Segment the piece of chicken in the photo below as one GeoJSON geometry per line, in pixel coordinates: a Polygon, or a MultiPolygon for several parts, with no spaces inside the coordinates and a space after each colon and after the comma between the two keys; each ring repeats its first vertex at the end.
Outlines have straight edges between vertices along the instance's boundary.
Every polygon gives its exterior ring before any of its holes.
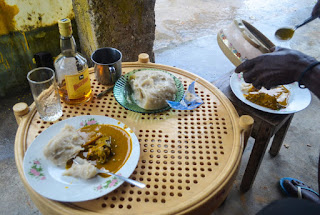
{"type": "Polygon", "coordinates": [[[111,150],[111,137],[107,137],[105,136],[103,137],[102,137],[97,140],[96,140],[95,144],[89,146],[87,157],[87,158],[91,160],[95,160],[101,164],[104,164],[111,155],[112,155],[111,150]]]}

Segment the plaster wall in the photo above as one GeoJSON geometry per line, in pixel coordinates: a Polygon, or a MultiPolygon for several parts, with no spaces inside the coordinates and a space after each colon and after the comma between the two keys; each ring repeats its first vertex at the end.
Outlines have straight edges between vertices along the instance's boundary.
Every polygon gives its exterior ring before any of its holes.
{"type": "Polygon", "coordinates": [[[59,42],[59,36],[57,24],[57,20],[64,17],[74,19],[74,14],[71,0],[0,0],[0,97],[24,91],[29,87],[26,78],[26,73],[36,66],[33,61],[33,57],[35,53],[43,51],[49,52],[54,56],[60,53],[59,42]]]}

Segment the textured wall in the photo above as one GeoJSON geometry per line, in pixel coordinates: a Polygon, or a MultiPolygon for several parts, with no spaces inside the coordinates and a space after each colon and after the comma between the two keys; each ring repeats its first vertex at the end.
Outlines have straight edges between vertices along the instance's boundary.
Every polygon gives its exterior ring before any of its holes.
{"type": "Polygon", "coordinates": [[[119,0],[115,1],[111,0],[73,0],[73,5],[75,14],[75,18],[77,23],[82,53],[89,57],[95,49],[103,47],[113,47],[119,49],[123,55],[123,61],[137,61],[138,55],[143,52],[148,53],[152,62],[154,62],[153,44],[155,37],[155,13],[154,8],[155,4],[155,0],[119,0]]]}
{"type": "Polygon", "coordinates": [[[74,15],[72,8],[72,0],[0,0],[0,97],[28,91],[28,83],[26,77],[28,71],[35,67],[33,60],[33,55],[38,52],[45,51],[49,52],[54,56],[60,53],[59,42],[59,36],[57,24],[58,19],[66,17],[73,19],[74,15]]]}
{"type": "Polygon", "coordinates": [[[144,52],[149,54],[151,61],[154,61],[153,46],[155,35],[155,0],[56,0],[0,0],[0,97],[25,92],[28,88],[28,83],[26,77],[27,73],[36,66],[33,62],[33,55],[38,52],[46,51],[51,53],[53,57],[57,56],[60,52],[57,20],[63,18],[67,17],[74,20],[74,12],[75,10],[77,26],[73,21],[73,29],[77,44],[81,43],[80,48],[78,45],[78,50],[85,55],[90,65],[90,55],[96,48],[109,46],[119,49],[123,54],[123,61],[136,61],[138,58],[138,54],[144,52]]]}

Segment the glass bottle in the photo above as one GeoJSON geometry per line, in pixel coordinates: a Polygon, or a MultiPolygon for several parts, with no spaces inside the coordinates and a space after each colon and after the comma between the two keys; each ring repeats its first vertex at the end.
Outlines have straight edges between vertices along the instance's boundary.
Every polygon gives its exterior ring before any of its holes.
{"type": "Polygon", "coordinates": [[[80,104],[89,101],[92,97],[92,92],[89,74],[88,68],[87,61],[81,54],[77,52],[76,48],[76,44],[73,36],[72,35],[72,30],[71,19],[65,18],[58,21],[59,30],[60,36],[60,43],[61,53],[57,57],[54,62],[54,66],[56,71],[56,77],[60,96],[63,101],[68,104],[80,104]]]}

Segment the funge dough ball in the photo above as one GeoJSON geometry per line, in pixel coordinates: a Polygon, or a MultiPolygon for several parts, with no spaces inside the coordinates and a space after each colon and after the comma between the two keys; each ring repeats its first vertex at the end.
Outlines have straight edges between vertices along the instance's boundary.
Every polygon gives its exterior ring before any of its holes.
{"type": "Polygon", "coordinates": [[[95,177],[97,173],[97,169],[94,165],[90,163],[86,160],[79,157],[76,157],[72,166],[72,167],[63,172],[63,175],[77,177],[75,178],[89,179],[95,177]]]}
{"type": "Polygon", "coordinates": [[[80,136],[78,132],[73,126],[66,124],[64,128],[62,128],[60,132],[50,140],[48,144],[44,147],[44,151],[43,151],[46,158],[55,164],[55,165],[63,167],[65,166],[67,161],[72,158],[76,156],[81,150],[83,150],[82,146],[85,142],[83,138],[80,136]]]}
{"type": "Polygon", "coordinates": [[[168,105],[166,100],[174,100],[177,90],[174,79],[171,75],[167,73],[162,71],[152,70],[143,70],[135,73],[130,77],[130,84],[133,91],[133,97],[138,106],[144,109],[149,110],[154,110],[163,108],[168,105]]]}

